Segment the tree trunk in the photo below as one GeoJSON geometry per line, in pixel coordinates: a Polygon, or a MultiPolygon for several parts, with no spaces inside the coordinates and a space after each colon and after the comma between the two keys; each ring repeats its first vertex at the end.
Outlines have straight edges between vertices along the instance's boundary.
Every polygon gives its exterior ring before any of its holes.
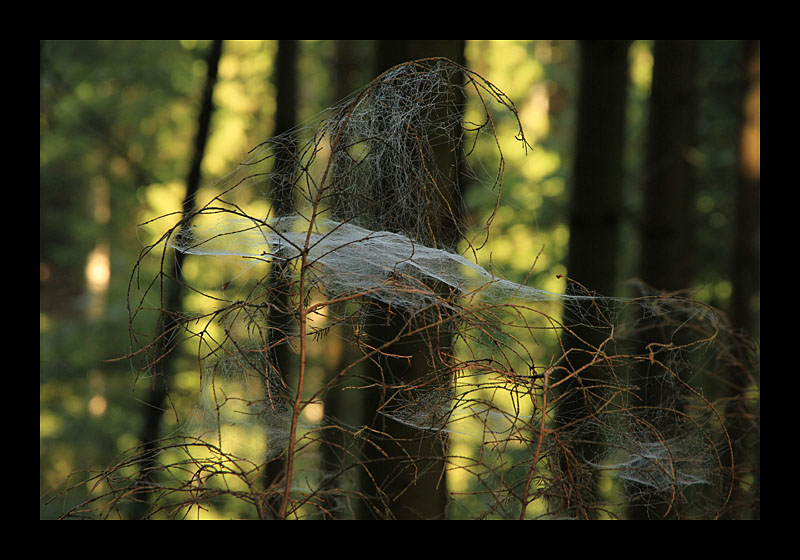
{"type": "Polygon", "coordinates": [[[743,41],[743,55],[742,76],[743,80],[742,117],[738,161],[738,180],[736,198],[736,225],[733,256],[733,269],[731,275],[733,288],[730,307],[731,326],[743,333],[744,340],[735,346],[735,355],[728,373],[726,424],[733,447],[732,467],[735,484],[728,517],[734,519],[760,518],[760,435],[754,428],[754,412],[746,396],[759,381],[753,379],[753,354],[758,352],[750,345],[749,336],[758,341],[759,320],[752,302],[760,293],[759,223],[760,213],[760,40],[743,41]]]}
{"type": "Polygon", "coordinates": [[[738,162],[739,171],[736,207],[736,232],[732,278],[733,289],[730,315],[734,327],[743,329],[758,337],[758,322],[753,309],[753,298],[758,295],[760,288],[759,242],[760,219],[760,41],[744,41],[745,57],[743,75],[746,90],[743,101],[740,146],[738,162]]]}
{"type": "MultiPolygon", "coordinates": [[[[442,432],[430,435],[387,418],[377,412],[391,394],[386,385],[401,383],[411,385],[431,375],[431,357],[437,355],[437,348],[447,348],[451,343],[451,336],[444,331],[437,336],[407,338],[385,349],[386,356],[374,361],[366,375],[379,384],[381,390],[373,390],[366,396],[365,413],[377,446],[366,445],[364,449],[371,482],[365,490],[373,516],[398,519],[440,519],[445,517],[448,503],[444,459],[447,449],[447,439],[442,432]],[[387,355],[406,356],[410,358],[391,357],[387,355]]],[[[396,64],[433,56],[443,56],[459,63],[463,62],[464,41],[377,41],[376,74],[380,74],[396,64]]],[[[367,327],[368,337],[377,345],[393,340],[401,334],[408,317],[376,302],[376,321],[367,327]]],[[[455,243],[452,224],[440,222],[434,225],[437,231],[434,235],[443,246],[455,243]]],[[[454,168],[456,154],[439,151],[435,154],[436,164],[447,177],[454,168]]],[[[449,388],[449,378],[439,382],[449,388]]],[[[422,216],[402,218],[420,220],[422,216]]],[[[398,225],[411,228],[412,224],[398,225]]],[[[455,196],[450,198],[460,199],[460,194],[455,196]]]]}
{"type": "MultiPolygon", "coordinates": [[[[279,40],[275,63],[274,79],[276,90],[275,128],[272,138],[282,138],[275,145],[274,163],[270,184],[271,216],[286,216],[294,211],[294,174],[292,168],[296,166],[297,139],[289,132],[296,126],[297,102],[297,40],[279,40]]],[[[290,344],[285,340],[294,327],[294,310],[290,309],[291,301],[288,291],[291,284],[288,276],[290,272],[286,264],[276,260],[272,262],[269,281],[270,285],[269,327],[270,363],[282,377],[287,386],[291,386],[291,379],[296,368],[296,364],[290,344]]],[[[264,483],[269,492],[266,498],[266,518],[277,516],[282,500],[283,484],[286,456],[278,455],[266,463],[264,469],[264,483]]]]}
{"type": "Polygon", "coordinates": [[[651,93],[644,186],[644,208],[641,227],[642,246],[640,261],[640,277],[647,284],[661,290],[685,290],[690,286],[691,278],[692,202],[694,178],[694,169],[689,157],[695,142],[697,41],[656,41],[654,47],[654,67],[651,93]]]}
{"type": "MultiPolygon", "coordinates": [[[[214,111],[213,92],[216,84],[218,67],[222,51],[222,41],[218,40],[212,42],[207,58],[207,76],[199,115],[194,151],[186,183],[186,192],[183,203],[183,217],[191,216],[195,208],[194,203],[201,178],[201,166],[209,133],[211,120],[214,111]]],[[[168,352],[158,346],[155,356],[161,358],[158,362],[160,371],[154,372],[154,384],[145,409],[145,421],[140,437],[143,447],[142,457],[150,458],[160,436],[162,419],[170,383],[174,375],[176,352],[168,352]]],[[[179,320],[173,320],[172,317],[182,317],[181,309],[184,291],[182,287],[182,269],[183,253],[175,251],[174,282],[165,283],[166,294],[162,294],[163,306],[155,339],[159,340],[163,339],[162,333],[168,333],[179,327],[179,320]]],[[[147,459],[140,464],[140,476],[142,480],[149,480],[154,461],[147,459]]],[[[147,514],[147,501],[135,501],[132,513],[134,518],[140,518],[147,514]]]]}
{"type": "MultiPolygon", "coordinates": [[[[697,102],[696,70],[698,54],[698,42],[687,41],[656,41],[653,50],[654,64],[648,123],[641,232],[640,279],[657,292],[688,290],[691,282],[692,205],[694,190],[694,169],[689,156],[696,141],[695,127],[697,102]]],[[[637,369],[640,415],[657,433],[650,436],[655,439],[669,438],[675,435],[679,424],[675,414],[680,414],[680,397],[672,391],[681,385],[670,379],[681,372],[667,371],[660,364],[668,361],[656,353],[653,361],[643,361],[637,369]]],[[[668,326],[657,324],[657,319],[643,319],[639,338],[647,343],[681,344],[681,333],[668,326]]],[[[640,500],[633,498],[627,514],[634,519],[661,518],[670,511],[674,515],[678,508],[660,497],[651,505],[648,498],[640,500]]],[[[634,486],[631,490],[631,496],[651,496],[647,493],[634,486]]],[[[648,354],[649,348],[637,348],[638,353],[648,354]]]]}
{"type": "MultiPolygon", "coordinates": [[[[626,107],[628,80],[628,52],[630,41],[601,41],[580,41],[579,99],[575,145],[575,154],[569,223],[570,232],[568,266],[568,277],[599,295],[613,295],[616,287],[619,227],[622,213],[622,189],[626,107]]],[[[558,424],[565,427],[563,434],[567,440],[561,463],[563,481],[562,496],[570,496],[557,506],[565,509],[560,514],[580,518],[595,517],[596,488],[592,475],[583,466],[583,460],[593,460],[598,447],[592,441],[591,430],[584,429],[598,397],[596,386],[602,383],[602,373],[599,368],[587,367],[564,383],[557,412],[558,424]]],[[[565,322],[568,328],[563,337],[568,353],[568,369],[572,372],[585,368],[596,349],[610,333],[583,325],[585,314],[593,315],[589,305],[580,309],[565,309],[565,322]]],[[[571,294],[586,295],[583,289],[570,281],[566,290],[571,294]]]]}

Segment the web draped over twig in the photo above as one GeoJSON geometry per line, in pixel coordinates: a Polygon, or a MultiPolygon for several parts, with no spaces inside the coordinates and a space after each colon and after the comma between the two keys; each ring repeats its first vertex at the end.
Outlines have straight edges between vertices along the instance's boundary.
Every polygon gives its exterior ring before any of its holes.
{"type": "MultiPolygon", "coordinates": [[[[354,503],[373,499],[355,473],[373,475],[364,451],[378,446],[374,428],[333,415],[330,395],[350,395],[353,407],[364,405],[357,397],[378,387],[384,397],[374,412],[424,438],[439,437],[445,453],[435,458],[450,499],[449,515],[482,518],[621,516],[632,500],[687,516],[714,517],[726,508],[735,476],[726,458],[732,454],[723,416],[697,383],[732,367],[732,338],[718,313],[689,299],[671,295],[651,295],[633,299],[601,297],[577,285],[568,296],[500,278],[476,261],[490,228],[468,227],[461,197],[466,181],[482,181],[501,196],[504,162],[495,122],[503,117],[519,125],[515,106],[499,89],[475,73],[446,59],[429,59],[396,66],[309,125],[260,144],[233,172],[216,183],[218,196],[168,230],[142,254],[175,250],[199,261],[201,267],[235,267],[223,287],[186,282],[190,295],[203,304],[182,315],[169,337],[194,345],[202,380],[193,411],[181,418],[184,440],[165,440],[160,482],[147,488],[154,515],[184,516],[229,496],[263,517],[271,496],[282,515],[314,518],[353,514],[354,503]],[[363,373],[371,364],[412,362],[398,351],[406,341],[429,370],[411,381],[384,365],[380,378],[363,373]],[[306,370],[336,367],[301,386],[295,371],[281,371],[272,356],[278,345],[289,345],[306,370]],[[257,216],[243,201],[250,194],[291,193],[291,212],[276,214],[277,205],[257,216]],[[346,358],[331,366],[309,357],[332,340],[347,346],[346,358]],[[290,459],[291,469],[271,484],[258,484],[265,461],[290,459]],[[400,325],[388,341],[367,335],[370,324],[391,321],[400,325]],[[487,144],[497,172],[479,175],[487,144]],[[235,438],[243,438],[260,451],[236,454],[235,438]],[[294,165],[274,165],[276,156],[290,147],[294,165]],[[276,305],[291,320],[275,325],[269,315],[276,305]],[[563,411],[570,398],[583,403],[573,418],[563,411]],[[465,119],[464,102],[477,106],[478,122],[465,119]],[[643,385],[660,396],[656,402],[640,396],[643,385]],[[336,448],[337,462],[324,458],[323,447],[336,448]],[[280,264],[283,271],[278,279],[268,271],[280,264]],[[283,301],[271,296],[276,291],[288,295],[283,301]]],[[[144,342],[137,355],[147,356],[146,370],[174,345],[163,340],[144,342]]],[[[158,282],[153,282],[133,308],[136,315],[149,306],[174,318],[176,312],[151,304],[158,282]]],[[[420,469],[422,458],[399,457],[406,470],[420,469]]],[[[101,475],[119,487],[127,475],[117,470],[101,475]]],[[[520,125],[517,140],[528,148],[520,125]]]]}

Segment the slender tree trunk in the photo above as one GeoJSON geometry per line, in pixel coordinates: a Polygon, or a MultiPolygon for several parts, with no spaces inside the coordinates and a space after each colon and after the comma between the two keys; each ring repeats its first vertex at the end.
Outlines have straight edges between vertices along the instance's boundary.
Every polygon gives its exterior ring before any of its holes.
{"type": "Polygon", "coordinates": [[[753,298],[758,295],[760,288],[759,243],[760,193],[760,40],[744,41],[744,59],[743,78],[746,90],[743,101],[739,157],[739,173],[736,206],[736,225],[732,279],[733,289],[731,301],[731,320],[734,326],[758,336],[758,323],[753,310],[753,298]]]}
{"type": "MultiPolygon", "coordinates": [[[[213,92],[216,84],[218,67],[222,52],[222,41],[218,40],[212,42],[207,58],[207,76],[199,115],[194,151],[186,183],[186,192],[183,203],[183,217],[190,216],[195,210],[194,202],[201,178],[201,166],[204,155],[214,109],[213,102],[213,92]]],[[[176,353],[158,351],[157,356],[164,356],[158,363],[159,371],[154,372],[155,383],[147,401],[148,405],[145,409],[145,419],[140,438],[144,448],[142,456],[147,459],[140,464],[140,480],[149,482],[155,462],[150,456],[160,436],[163,413],[166,404],[169,386],[174,375],[176,353]]],[[[163,339],[161,333],[167,333],[177,328],[179,323],[171,317],[181,317],[182,301],[184,291],[182,287],[182,262],[185,254],[174,251],[175,266],[175,282],[164,283],[166,293],[162,294],[164,311],[160,315],[156,339],[163,339]]],[[[135,502],[132,514],[134,518],[140,518],[147,514],[148,504],[145,496],[144,501],[135,502]]]]}
{"type": "MultiPolygon", "coordinates": [[[[619,228],[622,212],[623,157],[625,136],[625,118],[628,82],[628,52],[630,41],[601,41],[580,41],[579,101],[575,145],[575,157],[569,221],[570,233],[568,264],[568,277],[600,295],[613,295],[616,286],[619,228]]],[[[596,487],[590,472],[584,469],[584,460],[593,460],[598,447],[592,441],[592,429],[586,429],[603,375],[599,368],[587,367],[596,349],[610,333],[583,325],[585,316],[593,316],[590,306],[580,309],[565,309],[565,322],[568,327],[563,338],[568,351],[568,370],[581,372],[563,384],[557,411],[558,424],[564,428],[562,440],[567,440],[561,463],[561,496],[569,496],[556,507],[564,508],[561,514],[579,518],[595,517],[596,487]]],[[[586,295],[582,288],[570,282],[568,293],[586,295]]]]}
{"type": "MultiPolygon", "coordinates": [[[[275,63],[274,80],[276,88],[276,105],[274,138],[281,138],[275,144],[274,163],[270,184],[271,216],[287,216],[295,210],[294,197],[294,182],[298,140],[291,132],[296,125],[297,103],[297,40],[279,40],[275,63]]],[[[269,294],[270,302],[268,319],[269,327],[269,365],[275,369],[287,385],[292,386],[290,381],[296,368],[296,364],[291,347],[286,340],[294,327],[294,311],[291,307],[289,269],[287,264],[276,261],[272,262],[269,281],[271,287],[269,294]]],[[[285,473],[286,457],[281,454],[274,457],[264,465],[264,484],[268,491],[265,502],[267,518],[277,518],[282,500],[283,484],[285,473]]]]}
{"type": "Polygon", "coordinates": [[[612,295],[616,290],[619,231],[622,214],[623,161],[625,137],[625,122],[628,81],[628,51],[631,41],[580,41],[580,56],[579,101],[575,145],[572,194],[570,204],[570,237],[568,267],[568,276],[603,295],[612,295]]]}
{"type": "Polygon", "coordinates": [[[745,340],[735,346],[735,358],[728,372],[728,404],[726,412],[727,428],[733,446],[732,469],[735,485],[728,517],[735,519],[760,518],[760,434],[754,431],[752,418],[755,411],[750,409],[747,394],[757,382],[753,377],[751,352],[755,352],[748,342],[748,336],[758,339],[758,320],[752,303],[760,291],[759,223],[760,213],[760,40],[743,41],[743,56],[742,73],[743,83],[741,132],[739,142],[738,166],[739,170],[736,198],[736,226],[734,243],[732,279],[733,288],[730,307],[730,317],[733,328],[744,333],[745,340]]]}
{"type": "Polygon", "coordinates": [[[689,157],[691,148],[695,146],[697,41],[656,41],[654,45],[654,67],[650,103],[644,188],[644,209],[641,226],[642,247],[640,259],[640,276],[645,283],[662,290],[685,290],[690,286],[692,267],[691,255],[692,225],[691,214],[694,179],[694,169],[689,157]]]}
{"type": "MultiPolygon", "coordinates": [[[[696,72],[698,53],[698,41],[656,41],[653,48],[654,65],[649,114],[641,228],[640,276],[643,282],[659,291],[672,292],[689,289],[691,281],[692,204],[694,188],[694,170],[689,155],[696,142],[695,128],[697,99],[696,72]]],[[[669,390],[680,386],[669,379],[676,372],[668,372],[658,365],[663,358],[656,354],[654,362],[644,361],[637,370],[638,375],[640,416],[660,432],[652,438],[670,438],[678,427],[677,419],[665,410],[679,410],[678,396],[669,390]]],[[[678,503],[670,504],[660,498],[652,505],[643,500],[633,499],[627,515],[633,519],[660,518],[669,512],[676,513],[678,503]]],[[[650,343],[680,343],[680,335],[655,323],[643,321],[640,339],[650,343]]],[[[631,491],[632,496],[650,496],[635,486],[631,491]]],[[[648,353],[648,348],[638,348],[639,353],[648,353]]]]}

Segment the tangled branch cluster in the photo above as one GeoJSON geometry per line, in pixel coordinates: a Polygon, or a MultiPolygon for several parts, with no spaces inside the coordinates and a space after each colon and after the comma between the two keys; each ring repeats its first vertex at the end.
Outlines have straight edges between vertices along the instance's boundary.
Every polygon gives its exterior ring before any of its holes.
{"type": "MultiPolygon", "coordinates": [[[[202,304],[183,314],[152,302],[171,275],[166,265],[131,308],[134,317],[149,307],[174,322],[154,340],[145,340],[135,354],[147,357],[143,370],[152,375],[179,338],[194,346],[201,377],[200,394],[191,415],[179,411],[184,432],[149,449],[147,458],[137,449],[94,479],[107,493],[93,494],[80,511],[96,506],[106,516],[121,509],[125,499],[148,502],[148,516],[187,517],[231,500],[242,505],[241,514],[259,517],[403,517],[414,504],[402,501],[419,487],[447,496],[441,515],[500,518],[625,516],[629,507],[645,507],[650,514],[714,517],[726,511],[738,479],[725,411],[697,385],[732,368],[746,368],[721,318],[712,310],[682,297],[653,295],[630,300],[597,297],[578,287],[567,296],[504,280],[475,264],[479,244],[458,245],[477,237],[463,226],[462,182],[485,137],[496,150],[497,173],[488,180],[499,197],[504,165],[495,125],[500,113],[519,123],[513,103],[489,81],[446,59],[430,59],[398,65],[325,114],[318,123],[263,142],[237,169],[217,184],[220,194],[166,232],[142,254],[179,252],[209,268],[234,266],[223,286],[187,280],[185,288],[202,304]],[[241,202],[254,188],[273,200],[268,213],[257,216],[241,202]],[[481,116],[477,123],[464,120],[464,105],[469,98],[481,116]],[[279,350],[290,348],[291,360],[278,359],[279,350]],[[146,476],[131,467],[147,462],[146,476]],[[325,360],[334,347],[343,358],[325,360]]],[[[520,126],[518,140],[527,146],[520,126]]]]}

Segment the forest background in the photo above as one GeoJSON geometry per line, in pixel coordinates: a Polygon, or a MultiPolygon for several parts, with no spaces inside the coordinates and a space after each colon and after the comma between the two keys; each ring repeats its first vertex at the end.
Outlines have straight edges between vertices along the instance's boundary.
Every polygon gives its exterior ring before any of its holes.
{"type": "MultiPolygon", "coordinates": [[[[515,102],[532,151],[506,150],[506,175],[501,202],[486,249],[496,273],[521,283],[537,260],[532,285],[561,292],[565,274],[605,295],[634,296],[638,279],[658,290],[685,290],[691,297],[727,312],[733,326],[760,340],[760,41],[523,41],[41,41],[40,58],[40,518],[55,518],[82,497],[73,493],[50,500],[75,472],[106,469],[120,453],[140,443],[150,387],[135,381],[126,361],[107,361],[130,353],[126,299],[131,272],[143,245],[137,225],[162,214],[180,211],[198,152],[202,190],[233,168],[252,147],[283,129],[304,122],[351,93],[394,64],[428,56],[446,56],[474,70],[505,92],[515,102]],[[217,65],[208,131],[199,133],[210,63],[217,65]]],[[[196,392],[197,376],[189,352],[171,387],[177,402],[196,392]]],[[[477,223],[494,207],[494,197],[475,185],[465,193],[470,218],[477,223]]],[[[232,516],[236,513],[218,510],[209,515],[232,516]]]]}

